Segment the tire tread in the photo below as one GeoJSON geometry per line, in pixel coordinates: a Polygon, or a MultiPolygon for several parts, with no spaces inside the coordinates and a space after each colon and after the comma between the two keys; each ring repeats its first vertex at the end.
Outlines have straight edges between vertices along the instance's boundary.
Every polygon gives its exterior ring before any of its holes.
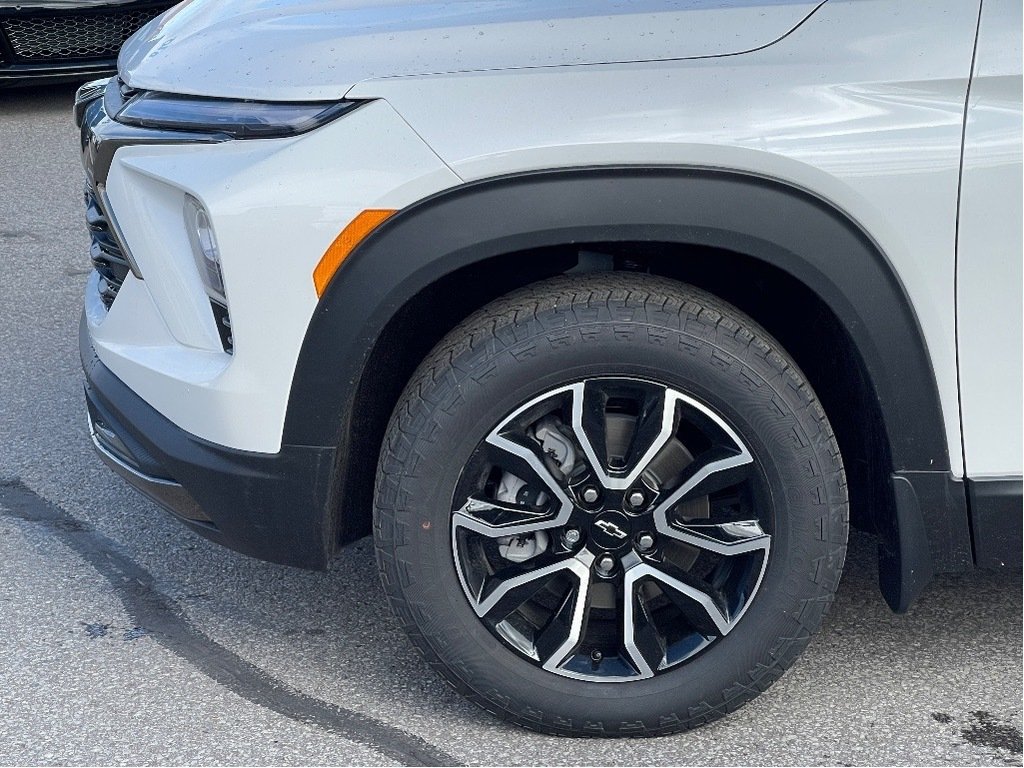
{"type": "Polygon", "coordinates": [[[462,695],[496,717],[547,734],[577,736],[657,736],[680,732],[711,722],[735,710],[769,688],[794,663],[820,625],[833,600],[844,562],[849,521],[846,478],[836,438],[824,411],[801,372],[772,337],[754,321],[709,293],[671,280],[632,273],[601,273],[592,275],[557,278],[525,287],[479,310],[454,329],[420,365],[398,402],[383,444],[375,492],[374,535],[377,561],[387,598],[409,638],[431,668],[462,695]],[[771,662],[757,664],[743,679],[683,713],[662,716],[654,720],[572,722],[535,709],[518,711],[497,689],[478,690],[467,682],[468,673],[443,662],[434,646],[437,636],[422,629],[430,626],[430,610],[409,603],[402,588],[409,579],[402,560],[394,554],[406,541],[393,513],[402,507],[395,473],[399,467],[407,476],[421,462],[415,447],[434,409],[457,403],[460,378],[486,379],[493,371],[478,369],[482,360],[505,348],[515,355],[528,355],[544,339],[556,347],[567,326],[579,327],[596,320],[595,307],[604,322],[621,323],[621,333],[628,333],[634,317],[641,312],[652,325],[699,339],[727,357],[739,358],[763,378],[748,385],[757,387],[777,380],[800,406],[795,412],[805,435],[794,433],[794,440],[810,439],[832,463],[820,469],[818,535],[828,550],[806,577],[818,587],[814,595],[803,600],[791,634],[778,638],[764,656],[771,662]]]}

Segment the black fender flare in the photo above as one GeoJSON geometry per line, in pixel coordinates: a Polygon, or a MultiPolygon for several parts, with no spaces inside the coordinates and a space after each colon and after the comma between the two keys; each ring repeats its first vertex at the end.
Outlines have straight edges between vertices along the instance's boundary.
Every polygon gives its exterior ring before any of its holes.
{"type": "Polygon", "coordinates": [[[798,187],[752,174],[713,169],[624,167],[579,169],[525,173],[462,185],[420,201],[391,217],[349,255],[332,280],[313,313],[295,369],[283,437],[284,444],[336,447],[344,443],[347,403],[378,335],[403,304],[439,278],[460,268],[505,253],[573,242],[653,241],[717,247],[746,254],[781,268],[813,291],[835,313],[854,341],[877,394],[890,443],[893,471],[947,471],[950,466],[941,405],[927,347],[909,297],[885,255],[863,229],[832,204],[798,187]]]}
{"type": "MultiPolygon", "coordinates": [[[[296,365],[283,435],[285,445],[335,447],[341,468],[348,457],[371,447],[350,444],[354,397],[378,337],[406,303],[440,279],[460,269],[503,254],[575,243],[647,241],[724,249],[766,262],[795,278],[829,307],[851,337],[876,395],[888,443],[892,524],[881,533],[882,591],[894,609],[904,610],[935,572],[971,567],[971,550],[965,495],[952,478],[943,415],[930,356],[912,303],[885,253],[849,215],[812,192],[772,178],[724,169],[626,166],[528,172],[464,184],[419,201],[389,218],[348,256],[336,273],[315,310],[296,365]],[[906,494],[904,479],[920,492],[906,494]]],[[[348,480],[342,471],[334,483],[348,480]]]]}

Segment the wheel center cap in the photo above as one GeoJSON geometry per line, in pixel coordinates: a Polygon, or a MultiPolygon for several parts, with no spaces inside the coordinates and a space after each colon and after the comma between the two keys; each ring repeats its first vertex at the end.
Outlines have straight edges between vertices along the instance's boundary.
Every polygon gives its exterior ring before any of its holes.
{"type": "Polygon", "coordinates": [[[616,550],[630,543],[632,530],[631,522],[628,516],[621,512],[615,511],[606,511],[599,515],[593,522],[591,528],[591,540],[600,547],[607,550],[616,550]]]}

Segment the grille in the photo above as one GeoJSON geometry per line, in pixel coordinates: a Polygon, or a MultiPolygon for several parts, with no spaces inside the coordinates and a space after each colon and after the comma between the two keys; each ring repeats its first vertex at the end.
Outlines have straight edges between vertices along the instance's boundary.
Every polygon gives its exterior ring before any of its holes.
{"type": "Polygon", "coordinates": [[[99,292],[104,305],[109,309],[130,270],[130,266],[110,228],[109,222],[104,214],[92,189],[87,186],[85,192],[86,219],[91,239],[90,258],[95,269],[99,274],[99,292]]]}
{"type": "Polygon", "coordinates": [[[16,58],[27,61],[92,58],[114,58],[123,43],[138,29],[166,8],[159,7],[139,10],[113,10],[68,14],[39,14],[5,19],[0,23],[16,58]]]}

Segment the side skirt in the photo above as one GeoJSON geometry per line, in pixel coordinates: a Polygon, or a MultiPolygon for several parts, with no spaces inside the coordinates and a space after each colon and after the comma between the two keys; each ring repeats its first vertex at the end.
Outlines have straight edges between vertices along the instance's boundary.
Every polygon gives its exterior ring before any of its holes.
{"type": "Polygon", "coordinates": [[[1021,477],[991,478],[966,481],[976,565],[980,568],[1010,568],[1021,569],[1024,556],[1022,522],[1024,518],[1024,482],[1021,477]]]}
{"type": "Polygon", "coordinates": [[[931,472],[902,472],[891,475],[896,513],[885,530],[879,530],[879,553],[880,587],[886,601],[896,613],[904,613],[937,573],[966,571],[974,568],[1022,568],[1022,522],[1024,518],[1021,477],[962,481],[951,476],[948,472],[931,472]]]}

